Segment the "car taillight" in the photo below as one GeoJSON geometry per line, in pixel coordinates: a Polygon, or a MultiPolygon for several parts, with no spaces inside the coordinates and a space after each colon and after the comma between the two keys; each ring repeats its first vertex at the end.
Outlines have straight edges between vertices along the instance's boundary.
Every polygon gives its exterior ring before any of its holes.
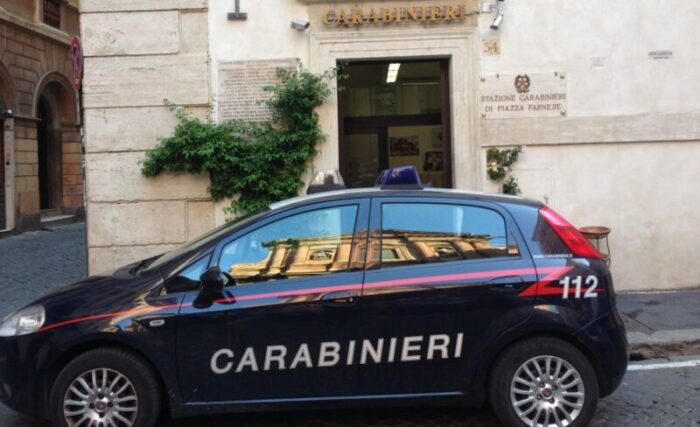
{"type": "Polygon", "coordinates": [[[540,209],[540,214],[569,249],[574,256],[581,257],[599,259],[604,259],[603,255],[578,231],[575,227],[549,207],[545,206],[540,209]]]}

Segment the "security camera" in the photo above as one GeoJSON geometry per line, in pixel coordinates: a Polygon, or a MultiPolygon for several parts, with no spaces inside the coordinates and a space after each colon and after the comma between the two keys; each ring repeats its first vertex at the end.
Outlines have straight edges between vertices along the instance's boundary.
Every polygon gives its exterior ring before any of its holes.
{"type": "Polygon", "coordinates": [[[490,28],[494,30],[498,30],[503,20],[504,16],[502,13],[497,13],[490,27],[490,28]]]}
{"type": "Polygon", "coordinates": [[[13,114],[14,114],[12,109],[8,108],[9,109],[0,109],[0,112],[2,112],[2,116],[3,116],[8,119],[13,118],[13,114]]]}
{"type": "Polygon", "coordinates": [[[291,27],[299,31],[303,31],[307,30],[310,26],[310,22],[303,20],[298,19],[294,19],[291,23],[291,27]]]}

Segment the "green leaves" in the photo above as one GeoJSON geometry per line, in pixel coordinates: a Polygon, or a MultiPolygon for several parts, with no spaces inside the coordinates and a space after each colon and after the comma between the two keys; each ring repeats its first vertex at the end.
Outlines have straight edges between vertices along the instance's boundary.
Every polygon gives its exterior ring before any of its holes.
{"type": "Polygon", "coordinates": [[[172,135],[161,140],[158,146],[148,153],[142,167],[142,173],[149,178],[164,172],[197,174],[208,173],[211,181],[209,192],[214,201],[230,198],[236,198],[229,209],[233,213],[255,213],[266,209],[271,203],[295,196],[303,184],[300,177],[316,154],[316,145],[325,138],[320,129],[318,116],[315,111],[331,93],[327,80],[338,77],[336,69],[319,74],[311,73],[300,66],[293,70],[278,69],[279,84],[264,88],[273,96],[264,102],[273,112],[273,122],[261,123],[238,121],[219,123],[199,120],[167,102],[180,120],[172,135]]]}
{"type": "Polygon", "coordinates": [[[505,194],[518,195],[521,191],[517,179],[511,175],[512,169],[512,165],[518,160],[519,154],[524,151],[524,145],[510,149],[500,149],[492,148],[487,151],[487,174],[492,181],[498,182],[502,182],[502,192],[505,194]]]}

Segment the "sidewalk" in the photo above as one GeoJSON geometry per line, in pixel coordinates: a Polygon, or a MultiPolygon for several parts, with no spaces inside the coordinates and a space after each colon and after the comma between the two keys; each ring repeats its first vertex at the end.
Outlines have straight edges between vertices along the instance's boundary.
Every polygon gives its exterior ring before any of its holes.
{"type": "Polygon", "coordinates": [[[627,330],[628,340],[633,351],[646,348],[664,346],[681,346],[700,341],[700,289],[696,290],[634,293],[621,293],[617,295],[618,308],[623,317],[627,330]]]}

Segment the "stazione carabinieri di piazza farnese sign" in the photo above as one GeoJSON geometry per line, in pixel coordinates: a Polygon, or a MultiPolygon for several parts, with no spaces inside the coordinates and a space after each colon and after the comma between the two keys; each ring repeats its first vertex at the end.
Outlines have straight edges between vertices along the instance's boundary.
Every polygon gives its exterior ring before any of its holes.
{"type": "Polygon", "coordinates": [[[478,12],[468,10],[465,4],[453,3],[455,4],[389,7],[360,7],[329,9],[323,15],[323,24],[341,26],[383,24],[394,24],[404,22],[442,22],[459,21],[478,12]]]}
{"type": "Polygon", "coordinates": [[[554,72],[550,73],[534,73],[500,74],[481,77],[481,88],[480,101],[482,118],[489,119],[536,117],[563,117],[567,115],[567,81],[565,73],[554,72]]]}

